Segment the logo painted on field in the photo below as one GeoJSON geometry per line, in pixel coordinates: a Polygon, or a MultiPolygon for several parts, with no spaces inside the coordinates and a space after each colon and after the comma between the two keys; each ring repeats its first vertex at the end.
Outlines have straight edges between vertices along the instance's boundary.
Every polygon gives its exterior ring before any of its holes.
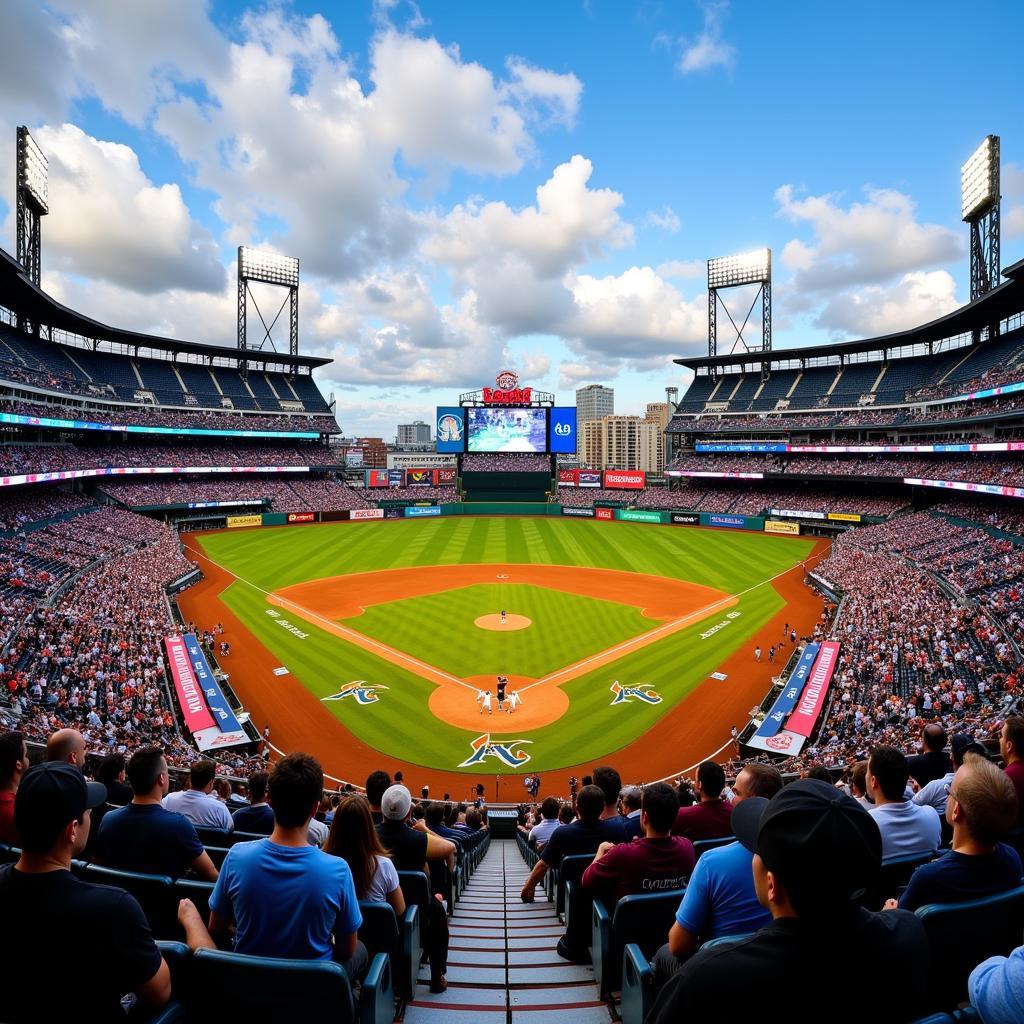
{"type": "Polygon", "coordinates": [[[460,763],[457,767],[466,767],[481,764],[489,757],[493,757],[509,767],[519,767],[530,760],[530,756],[525,750],[515,749],[518,745],[531,743],[532,741],[522,739],[510,740],[499,742],[491,742],[490,733],[479,736],[471,742],[472,753],[469,758],[460,763]]]}
{"type": "Polygon", "coordinates": [[[610,689],[614,696],[610,706],[633,703],[631,699],[635,698],[648,704],[655,705],[661,703],[662,699],[661,695],[654,690],[651,684],[644,683],[633,686],[622,686],[618,681],[614,681],[611,685],[610,689]]]}
{"type": "Polygon", "coordinates": [[[337,700],[353,697],[358,704],[363,706],[375,703],[379,700],[378,691],[385,691],[390,688],[381,684],[369,684],[364,680],[356,680],[344,685],[338,693],[322,698],[322,702],[337,700]]]}

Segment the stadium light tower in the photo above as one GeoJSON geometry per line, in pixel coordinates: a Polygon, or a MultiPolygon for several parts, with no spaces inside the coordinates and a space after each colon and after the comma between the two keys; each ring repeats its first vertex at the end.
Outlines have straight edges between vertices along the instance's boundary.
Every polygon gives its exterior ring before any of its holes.
{"type": "Polygon", "coordinates": [[[16,162],[16,256],[35,286],[40,284],[41,261],[41,217],[48,213],[48,161],[26,127],[21,125],[17,129],[16,162]]]}
{"type": "Polygon", "coordinates": [[[730,351],[735,351],[738,344],[747,352],[771,351],[772,343],[771,299],[771,249],[765,248],[753,251],[707,260],[708,286],[708,355],[714,357],[717,353],[717,314],[720,303],[735,332],[730,351]],[[760,285],[741,324],[738,327],[719,291],[753,284],[760,285]],[[748,344],[743,335],[759,297],[762,305],[762,333],[760,346],[748,344]]]}
{"type": "Polygon", "coordinates": [[[972,302],[998,285],[1000,270],[1000,136],[988,135],[961,167],[962,220],[970,226],[970,297],[972,302]]]}
{"type": "MultiPolygon", "coordinates": [[[[245,246],[239,246],[237,267],[238,307],[237,336],[239,350],[251,349],[263,350],[268,341],[272,350],[277,351],[271,334],[287,303],[289,307],[289,355],[298,355],[298,311],[299,259],[245,246]],[[286,294],[276,314],[268,325],[249,286],[249,281],[256,281],[287,289],[286,294]],[[247,307],[251,296],[265,333],[257,346],[249,346],[247,334],[247,307]]],[[[241,359],[239,371],[244,379],[247,375],[247,361],[241,359]]]]}

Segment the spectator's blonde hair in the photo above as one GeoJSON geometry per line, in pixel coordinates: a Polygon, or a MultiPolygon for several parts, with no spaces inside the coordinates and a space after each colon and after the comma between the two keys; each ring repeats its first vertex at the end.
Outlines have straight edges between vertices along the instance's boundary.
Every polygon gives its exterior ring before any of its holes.
{"type": "Polygon", "coordinates": [[[1018,803],[1017,794],[1012,782],[1005,772],[983,756],[969,751],[965,756],[962,768],[969,769],[955,782],[953,795],[963,812],[967,827],[974,839],[986,846],[993,846],[1010,831],[1017,819],[1018,803]]]}

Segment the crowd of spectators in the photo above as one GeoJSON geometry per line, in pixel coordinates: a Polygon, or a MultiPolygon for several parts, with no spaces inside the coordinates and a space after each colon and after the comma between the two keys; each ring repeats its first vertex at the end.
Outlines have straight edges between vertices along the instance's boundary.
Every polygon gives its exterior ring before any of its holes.
{"type": "Polygon", "coordinates": [[[31,523],[78,510],[89,506],[93,503],[85,496],[64,492],[55,488],[44,487],[32,489],[21,490],[4,496],[0,504],[0,533],[7,531],[16,531],[31,523]]]}
{"type": "Polygon", "coordinates": [[[333,478],[279,479],[261,477],[253,478],[210,479],[198,477],[186,479],[156,481],[133,480],[103,481],[99,486],[104,493],[130,507],[155,506],[210,502],[258,502],[269,500],[272,510],[285,512],[339,510],[366,507],[366,502],[358,491],[333,478]]]}
{"type": "Polygon", "coordinates": [[[380,502],[403,501],[428,501],[438,504],[455,503],[458,499],[457,487],[448,485],[441,486],[412,486],[377,488],[353,488],[354,492],[364,499],[367,504],[373,506],[380,502]]]}
{"type": "Polygon", "coordinates": [[[1024,368],[1019,361],[1022,351],[1019,347],[1015,352],[1009,353],[998,364],[967,380],[957,378],[948,383],[933,383],[908,391],[906,397],[908,401],[932,400],[951,397],[1004,386],[1024,380],[1024,368]]]}
{"type": "Polygon", "coordinates": [[[88,381],[69,375],[58,374],[50,368],[40,364],[38,368],[28,366],[23,363],[4,358],[0,351],[0,380],[88,398],[117,398],[116,394],[112,386],[88,381]]]}
{"type": "Polygon", "coordinates": [[[512,472],[551,472],[551,457],[545,454],[525,453],[468,453],[462,457],[462,470],[466,472],[483,471],[512,472]]]}

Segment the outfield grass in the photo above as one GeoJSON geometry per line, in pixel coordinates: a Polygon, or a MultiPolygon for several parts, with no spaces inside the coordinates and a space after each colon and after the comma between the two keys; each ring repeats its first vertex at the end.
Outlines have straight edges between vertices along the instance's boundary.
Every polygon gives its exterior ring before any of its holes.
{"type": "MultiPolygon", "coordinates": [[[[522,735],[532,741],[524,771],[553,769],[609,755],[640,735],[698,685],[781,608],[783,602],[771,586],[758,586],[806,557],[814,542],[759,534],[561,520],[456,517],[429,521],[346,524],[224,533],[200,538],[208,555],[240,578],[221,597],[289,671],[319,698],[335,693],[345,683],[361,678],[390,687],[378,703],[364,707],[347,700],[324,704],[356,735],[371,746],[409,762],[451,770],[468,756],[474,733],[435,720],[426,706],[434,685],[318,628],[303,623],[304,640],[275,625],[263,592],[322,577],[404,566],[491,562],[559,564],[602,567],[689,580],[741,596],[727,627],[702,640],[700,634],[726,615],[720,613],[564,685],[572,706],[563,720],[522,735]],[[663,697],[662,703],[611,707],[610,682],[617,677],[624,684],[651,683],[663,697]]],[[[523,632],[523,666],[495,666],[492,638],[506,645],[516,634],[486,634],[472,625],[473,617],[497,610],[492,599],[472,609],[459,595],[481,589],[474,587],[429,597],[408,599],[372,608],[347,624],[443,669],[449,659],[455,675],[505,671],[539,676],[577,660],[567,650],[598,651],[652,624],[631,607],[524,586],[525,605],[507,601],[507,610],[529,615],[539,625],[523,632]],[[543,638],[547,650],[531,649],[529,634],[543,638]],[[566,635],[559,643],[553,637],[559,629],[566,635]]],[[[480,774],[494,774],[494,760],[479,766],[480,774]]],[[[502,732],[501,738],[520,738],[520,733],[502,732]]]]}

